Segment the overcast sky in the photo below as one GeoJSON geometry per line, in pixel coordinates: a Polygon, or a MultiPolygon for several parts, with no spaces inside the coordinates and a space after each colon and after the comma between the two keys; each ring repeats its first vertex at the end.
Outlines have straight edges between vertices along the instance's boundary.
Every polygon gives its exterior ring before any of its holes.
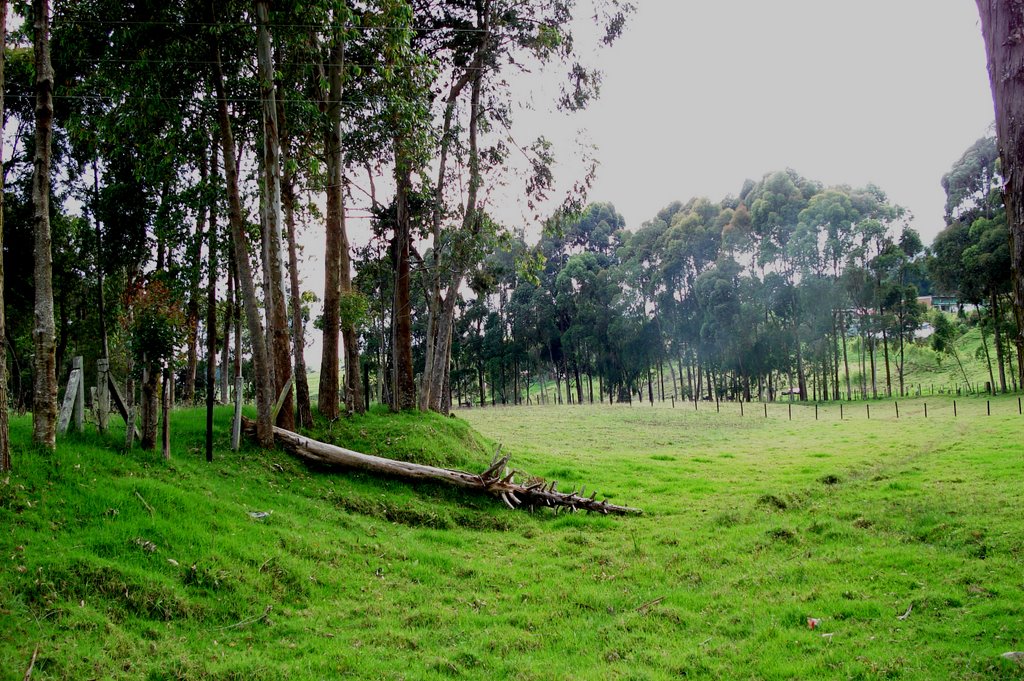
{"type": "MultiPolygon", "coordinates": [[[[758,179],[767,172],[788,168],[826,184],[879,185],[893,201],[910,209],[927,244],[943,226],[944,195],[939,179],[970,144],[991,131],[993,110],[976,5],[970,0],[643,0],[622,39],[598,58],[606,71],[601,99],[584,113],[565,118],[542,107],[519,116],[523,136],[543,130],[560,148],[562,181],[571,181],[578,172],[568,158],[578,131],[584,128],[602,165],[590,199],[613,202],[633,230],[671,201],[703,195],[715,200],[739,192],[745,178],[758,179]]],[[[495,196],[495,213],[516,217],[514,196],[495,196]]],[[[534,78],[537,102],[552,95],[543,76],[534,78]]]]}

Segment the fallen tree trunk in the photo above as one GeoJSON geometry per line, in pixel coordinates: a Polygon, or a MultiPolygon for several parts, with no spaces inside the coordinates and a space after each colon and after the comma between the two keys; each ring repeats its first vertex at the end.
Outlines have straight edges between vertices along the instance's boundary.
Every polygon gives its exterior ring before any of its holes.
{"type": "MultiPolygon", "coordinates": [[[[490,467],[480,474],[476,474],[369,455],[317,441],[278,427],[273,427],[275,440],[291,453],[301,458],[321,464],[338,465],[410,480],[426,480],[442,482],[466,489],[484,492],[501,499],[510,508],[525,508],[533,511],[539,507],[551,507],[556,513],[562,510],[575,512],[581,510],[603,514],[625,515],[643,513],[640,509],[608,503],[607,499],[598,500],[596,491],[585,497],[585,488],[564,492],[558,490],[556,481],[549,482],[538,478],[525,478],[522,473],[508,468],[509,456],[496,456],[490,467]]],[[[243,419],[243,429],[250,436],[256,436],[256,423],[249,419],[243,419]]]]}

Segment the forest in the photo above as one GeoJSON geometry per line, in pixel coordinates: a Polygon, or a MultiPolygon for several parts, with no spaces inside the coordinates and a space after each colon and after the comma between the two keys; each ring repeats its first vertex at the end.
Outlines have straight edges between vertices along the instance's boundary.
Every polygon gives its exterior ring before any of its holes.
{"type": "Polygon", "coordinates": [[[575,32],[583,19],[602,47],[610,47],[625,29],[633,6],[619,1],[528,3],[482,0],[291,3],[63,3],[54,11],[42,0],[13,8],[4,64],[5,142],[11,157],[4,165],[4,388],[15,411],[32,411],[35,442],[53,447],[58,394],[75,356],[85,357],[86,374],[103,359],[141,421],[142,447],[155,448],[159,415],[178,404],[229,402],[239,390],[256,405],[259,441],[270,444],[272,423],[289,430],[312,425],[314,410],[330,421],[379,404],[447,413],[456,405],[708,400],[834,400],[906,394],[905,349],[927,335],[936,351],[951,350],[964,322],[980,325],[991,392],[1017,389],[1021,370],[1011,294],[1010,249],[996,139],[980,139],[944,175],[946,228],[928,249],[912,226],[912,217],[879,187],[827,186],[788,168],[743,183],[736,195],[671,203],[641,225],[627,225],[611,204],[587,201],[593,165],[564,192],[555,177],[556,147],[544,136],[524,143],[510,133],[519,102],[512,81],[549,68],[565,74],[553,110],[579,111],[598,95],[601,73],[587,64],[575,32]],[[490,189],[507,184],[519,187],[533,222],[503,225],[494,215],[490,189]],[[930,293],[957,297],[962,320],[929,313],[917,298],[930,293]],[[367,221],[373,233],[365,244],[351,241],[351,221],[367,221]],[[321,371],[308,371],[306,346],[318,334],[321,371]],[[322,267],[323,290],[302,288],[312,266],[322,267]]]}

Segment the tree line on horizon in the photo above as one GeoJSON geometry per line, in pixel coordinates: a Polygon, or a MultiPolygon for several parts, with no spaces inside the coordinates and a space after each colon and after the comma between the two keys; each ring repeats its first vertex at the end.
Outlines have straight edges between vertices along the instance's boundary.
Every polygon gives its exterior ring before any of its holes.
{"type": "Polygon", "coordinates": [[[905,378],[906,349],[925,322],[936,321],[935,348],[950,349],[954,328],[949,318],[930,316],[917,297],[937,291],[981,310],[980,324],[993,390],[1017,388],[1016,369],[1010,348],[1013,326],[1008,300],[1010,280],[1005,214],[999,193],[995,140],[986,137],[970,147],[941,181],[947,192],[946,227],[927,250],[903,209],[891,204],[879,187],[824,186],[789,170],[768,174],[715,204],[704,197],[670,204],[633,232],[610,204],[593,203],[578,215],[552,217],[540,242],[530,247],[519,235],[504,251],[488,257],[472,281],[475,295],[463,305],[454,355],[457,398],[466,404],[524,403],[533,384],[553,383],[550,396],[532,398],[571,403],[666,399],[775,399],[784,392],[798,399],[833,400],[908,394],[905,378]]]}

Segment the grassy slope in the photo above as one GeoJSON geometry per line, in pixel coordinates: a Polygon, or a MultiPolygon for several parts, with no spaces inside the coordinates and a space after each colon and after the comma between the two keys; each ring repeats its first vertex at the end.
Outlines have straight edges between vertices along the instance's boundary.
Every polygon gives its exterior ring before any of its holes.
{"type": "MultiPolygon", "coordinates": [[[[0,632],[0,675],[20,679],[36,644],[41,648],[33,678],[263,679],[306,678],[738,678],[1019,678],[1022,670],[997,655],[1024,648],[1024,602],[1020,435],[1024,426],[1015,399],[1002,398],[986,418],[984,400],[961,400],[955,421],[949,403],[930,400],[928,421],[920,403],[901,403],[901,420],[876,405],[869,422],[857,410],[838,423],[836,409],[813,410],[773,405],[770,419],[723,405],[723,413],[654,407],[496,409],[464,412],[470,423],[511,450],[519,468],[568,483],[583,483],[650,510],[644,518],[621,519],[512,512],[486,498],[355,474],[314,470],[278,452],[225,451],[227,411],[218,412],[217,462],[201,462],[201,413],[176,413],[176,452],[170,464],[138,451],[117,455],[96,435],[68,437],[53,456],[16,449],[14,474],[0,485],[0,632]],[[806,617],[822,618],[820,630],[808,630],[806,617]],[[273,510],[264,521],[248,517],[256,510],[273,510]]],[[[492,450],[461,420],[377,416],[336,424],[331,437],[353,448],[472,469],[484,467],[492,450]]],[[[28,421],[15,420],[15,442],[28,440],[28,421]]]]}

